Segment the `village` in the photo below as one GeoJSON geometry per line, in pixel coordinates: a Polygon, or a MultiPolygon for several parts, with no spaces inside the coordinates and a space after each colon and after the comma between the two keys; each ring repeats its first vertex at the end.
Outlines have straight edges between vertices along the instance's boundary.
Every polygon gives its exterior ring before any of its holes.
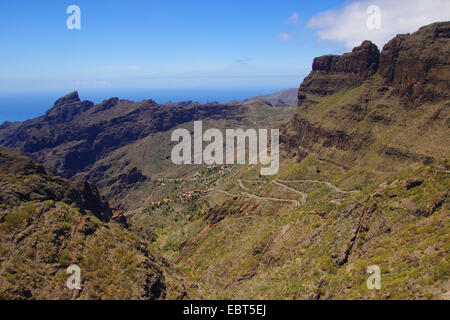
{"type": "MultiPolygon", "coordinates": [[[[232,166],[228,165],[223,165],[219,166],[215,165],[211,165],[206,167],[206,172],[202,173],[198,172],[195,175],[199,177],[195,178],[189,178],[157,179],[158,183],[162,185],[166,182],[170,182],[181,183],[188,181],[196,181],[201,179],[201,175],[205,178],[214,178],[222,176],[228,171],[232,171],[233,170],[232,166]]],[[[206,194],[210,191],[208,190],[195,189],[181,194],[177,197],[182,200],[190,200],[195,199],[202,195],[206,194]]],[[[150,202],[150,205],[154,207],[160,207],[168,204],[174,201],[174,199],[166,198],[156,201],[150,202]]]]}

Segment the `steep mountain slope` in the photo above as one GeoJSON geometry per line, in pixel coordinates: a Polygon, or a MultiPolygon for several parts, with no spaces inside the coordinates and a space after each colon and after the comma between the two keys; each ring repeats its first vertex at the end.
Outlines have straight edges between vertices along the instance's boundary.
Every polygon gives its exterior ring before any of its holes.
{"type": "Polygon", "coordinates": [[[299,91],[299,107],[289,125],[285,128],[282,137],[291,156],[300,160],[310,155],[338,164],[359,176],[359,184],[374,179],[378,174],[382,175],[397,172],[404,166],[415,164],[429,164],[449,157],[449,95],[450,73],[448,62],[450,58],[450,23],[437,23],[422,28],[414,34],[397,36],[386,45],[380,55],[376,46],[367,41],[351,53],[340,56],[327,56],[316,58],[313,64],[313,70],[301,85],[299,91]]]}
{"type": "MultiPolygon", "coordinates": [[[[448,259],[450,227],[448,192],[450,188],[449,169],[449,102],[448,97],[449,23],[438,23],[423,28],[411,35],[401,35],[389,42],[381,53],[375,45],[365,42],[351,53],[340,56],[326,56],[315,59],[312,72],[301,85],[299,91],[299,106],[292,120],[283,127],[284,156],[279,174],[269,178],[260,177],[256,166],[234,167],[219,174],[220,167],[201,171],[204,185],[191,187],[203,192],[169,196],[167,202],[159,201],[130,214],[131,223],[154,231],[155,243],[166,257],[188,271],[198,282],[198,291],[211,298],[346,299],[442,299],[449,296],[450,280],[448,259]],[[381,267],[381,290],[369,290],[366,285],[368,277],[367,268],[373,264],[381,267]],[[398,48],[390,67],[399,78],[398,82],[384,76],[383,70],[389,69],[386,56],[392,56],[392,47],[398,48]],[[413,79],[408,70],[413,63],[424,77],[413,79]],[[413,83],[414,90],[401,91],[404,83],[413,83]],[[420,53],[431,48],[427,58],[420,53]],[[401,38],[403,45],[392,46],[401,38]],[[436,73],[434,68],[440,68],[444,72],[436,73]]],[[[190,185],[187,180],[180,185],[190,185]]]]}
{"type": "Polygon", "coordinates": [[[0,295],[0,299],[137,299],[180,298],[185,293],[181,282],[171,277],[171,269],[165,260],[148,247],[151,245],[111,219],[112,213],[108,203],[99,196],[95,188],[86,182],[79,187],[62,178],[47,174],[43,166],[9,148],[1,147],[0,152],[0,295]],[[71,291],[66,286],[67,275],[66,268],[72,264],[77,264],[81,268],[82,290],[71,291]]]}
{"type": "Polygon", "coordinates": [[[450,227],[448,193],[450,185],[448,173],[428,166],[398,175],[396,181],[389,180],[386,187],[371,187],[349,195],[335,191],[326,185],[324,177],[316,173],[317,168],[324,172],[331,169],[321,162],[306,161],[295,169],[304,179],[268,181],[254,179],[257,170],[239,172],[238,177],[250,179],[242,182],[243,187],[231,177],[225,177],[214,190],[195,200],[171,198],[171,202],[150,207],[132,218],[133,223],[157,231],[156,241],[163,255],[187,270],[198,282],[196,291],[201,291],[204,297],[224,299],[441,299],[450,289],[448,257],[450,227]],[[366,283],[369,276],[367,269],[371,264],[381,267],[382,290],[368,290],[366,283]],[[306,202],[297,206],[293,203],[274,200],[274,198],[298,200],[301,204],[301,196],[279,185],[284,185],[307,195],[306,202]]]}

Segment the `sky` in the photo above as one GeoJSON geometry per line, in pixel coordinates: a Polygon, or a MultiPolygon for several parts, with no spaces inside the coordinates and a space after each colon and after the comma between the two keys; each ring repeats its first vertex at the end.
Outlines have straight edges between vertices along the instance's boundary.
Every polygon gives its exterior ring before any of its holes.
{"type": "Polygon", "coordinates": [[[13,93],[104,89],[175,88],[280,88],[297,87],[310,70],[313,58],[325,54],[346,52],[368,38],[381,47],[397,33],[414,32],[420,26],[437,21],[450,20],[450,0],[373,0],[369,1],[323,0],[303,1],[295,0],[111,0],[107,1],[91,0],[42,0],[38,1],[20,0],[0,0],[0,93],[13,93]],[[67,29],[67,19],[72,15],[65,12],[71,4],[80,7],[80,29],[67,29]],[[374,5],[379,8],[379,12],[367,9],[374,5]],[[367,25],[370,17],[372,27],[367,25]]]}

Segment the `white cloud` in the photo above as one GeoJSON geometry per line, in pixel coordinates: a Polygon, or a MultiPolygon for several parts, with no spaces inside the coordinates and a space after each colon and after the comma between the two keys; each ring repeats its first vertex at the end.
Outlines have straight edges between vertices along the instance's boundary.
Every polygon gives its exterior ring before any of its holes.
{"type": "Polygon", "coordinates": [[[287,24],[296,24],[299,20],[299,14],[296,12],[295,12],[284,22],[287,24]]]}
{"type": "Polygon", "coordinates": [[[292,39],[295,35],[295,33],[290,33],[290,34],[285,32],[281,32],[277,34],[276,33],[276,37],[281,40],[284,41],[288,41],[292,39]]]}
{"type": "Polygon", "coordinates": [[[343,43],[346,48],[350,49],[361,44],[365,40],[370,40],[375,43],[381,48],[391,39],[396,35],[400,33],[411,33],[416,31],[420,27],[434,22],[450,20],[450,0],[444,0],[362,0],[360,1],[354,1],[339,9],[322,12],[310,19],[308,23],[308,28],[318,29],[317,34],[320,40],[333,41],[343,43]],[[367,8],[372,5],[377,5],[380,9],[380,15],[381,21],[379,29],[369,28],[367,24],[367,19],[372,15],[367,13],[367,8]]]}

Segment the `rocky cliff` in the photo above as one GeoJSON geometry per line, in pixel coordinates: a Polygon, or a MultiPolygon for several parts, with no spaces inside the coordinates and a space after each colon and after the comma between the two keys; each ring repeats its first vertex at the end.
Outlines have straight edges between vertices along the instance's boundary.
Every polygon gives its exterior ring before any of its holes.
{"type": "MultiPolygon", "coordinates": [[[[308,106],[308,95],[316,95],[320,96],[329,95],[341,90],[346,90],[358,86],[377,73],[382,77],[386,86],[390,86],[395,89],[395,93],[399,96],[404,107],[416,107],[425,102],[433,102],[449,98],[448,92],[450,68],[448,64],[450,48],[449,42],[450,34],[449,23],[443,22],[423,27],[413,34],[403,34],[397,36],[386,44],[381,53],[375,45],[369,41],[365,41],[358,47],[354,48],[352,52],[341,56],[331,55],[322,56],[314,59],[311,73],[302,83],[298,93],[300,106],[308,106]]],[[[384,86],[380,86],[380,91],[387,90],[384,86]]]]}
{"type": "Polygon", "coordinates": [[[436,23],[421,28],[416,32],[412,34],[398,35],[384,46],[380,59],[379,73],[384,79],[386,84],[394,88],[396,94],[400,97],[402,105],[407,108],[413,108],[428,102],[432,103],[441,101],[449,98],[450,76],[450,23],[436,23]]]}
{"type": "Polygon", "coordinates": [[[351,53],[347,53],[341,56],[333,55],[328,55],[320,57],[314,59],[312,67],[312,72],[305,79],[300,87],[298,95],[298,101],[299,105],[303,105],[308,95],[317,95],[321,96],[333,94],[338,91],[347,89],[361,85],[362,82],[366,80],[378,71],[380,53],[378,47],[369,41],[365,41],[358,47],[354,48],[351,53]]]}
{"type": "Polygon", "coordinates": [[[396,170],[404,163],[415,163],[428,164],[449,156],[448,145],[450,72],[448,63],[450,52],[450,22],[442,22],[423,27],[413,34],[399,35],[387,43],[380,53],[375,45],[366,41],[350,53],[339,56],[325,56],[314,59],[312,71],[299,87],[299,107],[291,122],[285,129],[282,138],[290,154],[301,160],[309,154],[315,154],[323,158],[349,168],[378,160],[387,162],[378,169],[384,171],[396,170]]]}

